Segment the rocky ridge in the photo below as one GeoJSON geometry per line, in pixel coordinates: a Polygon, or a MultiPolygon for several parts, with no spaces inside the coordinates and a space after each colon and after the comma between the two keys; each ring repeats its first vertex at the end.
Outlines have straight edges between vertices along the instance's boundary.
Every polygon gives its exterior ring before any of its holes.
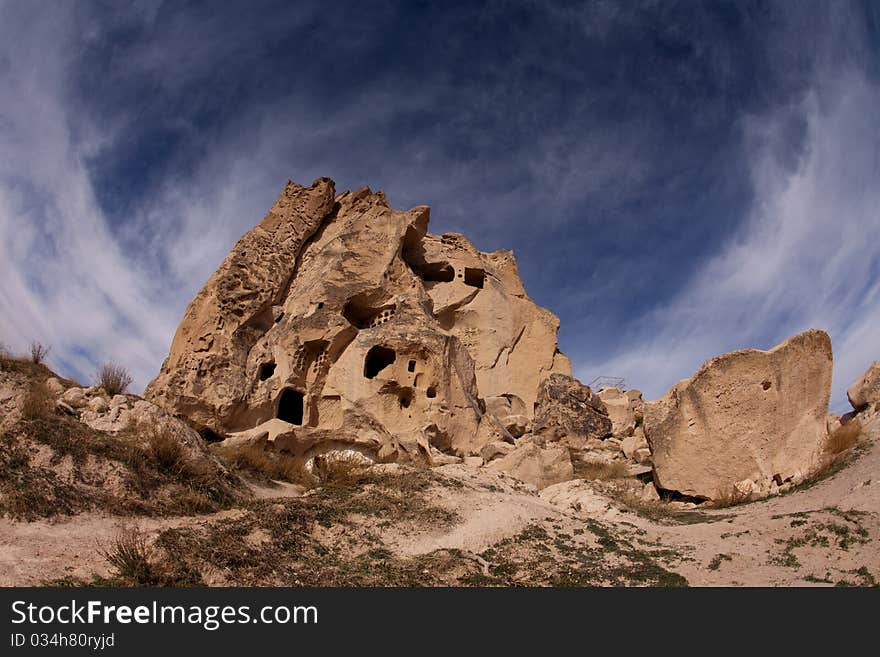
{"type": "MultiPolygon", "coordinates": [[[[633,479],[646,499],[670,492],[698,502],[736,495],[751,499],[779,493],[825,466],[830,434],[838,427],[827,414],[832,360],[830,339],[823,331],[809,330],[768,351],[746,350],[711,358],[691,379],[678,383],[661,399],[645,402],[639,390],[589,389],[571,376],[571,363],[557,348],[558,319],[527,297],[511,252],[480,253],[463,235],[428,233],[429,209],[423,205],[404,212],[391,208],[383,194],[366,188],[337,195],[332,181],[323,177],[308,187],[289,182],[264,220],[243,237],[188,307],[159,376],[148,386],[145,397],[196,426],[205,438],[291,455],[310,473],[318,460],[356,458],[360,463],[411,462],[436,466],[453,462],[505,471],[540,488],[570,479],[585,471],[633,479]]],[[[878,377],[871,370],[849,392],[854,406],[867,407],[878,377]]]]}
{"type": "Polygon", "coordinates": [[[445,462],[445,456],[477,456],[490,441],[513,442],[531,423],[540,382],[549,374],[571,375],[570,361],[556,347],[557,318],[527,298],[511,252],[481,253],[460,234],[433,235],[427,232],[429,209],[421,206],[402,213],[391,208],[382,193],[363,189],[334,196],[332,180],[320,179],[308,188],[289,183],[266,218],[242,239],[190,305],[159,376],[147,388],[145,397],[188,419],[208,437],[267,437],[276,447],[301,457],[304,463],[325,452],[354,450],[373,460],[445,462]]]}

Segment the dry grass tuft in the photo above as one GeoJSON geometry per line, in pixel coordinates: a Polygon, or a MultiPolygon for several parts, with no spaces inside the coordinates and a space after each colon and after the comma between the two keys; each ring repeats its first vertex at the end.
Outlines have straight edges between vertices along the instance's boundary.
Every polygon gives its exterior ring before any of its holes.
{"type": "Polygon", "coordinates": [[[132,382],[133,379],[126,368],[113,362],[107,362],[100,366],[96,374],[96,384],[103,387],[106,392],[111,396],[124,393],[132,382]]]}
{"type": "Polygon", "coordinates": [[[241,499],[240,481],[208,455],[192,450],[170,430],[152,426],[137,425],[116,434],[94,430],[70,417],[52,414],[40,419],[24,419],[0,436],[0,513],[6,511],[14,517],[50,516],[100,508],[116,515],[186,515],[212,512],[229,507],[241,499]],[[50,465],[37,467],[20,457],[35,443],[46,445],[54,452],[50,465]],[[69,455],[72,472],[61,477],[56,476],[54,466],[69,455]],[[119,484],[112,488],[101,487],[100,478],[116,470],[119,484]]]}
{"type": "Polygon", "coordinates": [[[710,505],[714,508],[726,508],[746,503],[752,500],[752,495],[748,492],[744,492],[740,490],[735,486],[732,485],[727,488],[720,489],[712,500],[710,505]]]}
{"type": "Polygon", "coordinates": [[[51,414],[53,405],[53,399],[49,391],[43,383],[34,382],[30,386],[24,397],[21,410],[22,417],[28,420],[32,420],[45,419],[51,414]]]}
{"type": "Polygon", "coordinates": [[[43,363],[34,363],[29,356],[16,356],[6,352],[0,351],[0,371],[4,371],[8,372],[21,374],[27,378],[36,381],[43,381],[50,376],[55,376],[43,363]]]}
{"type": "Polygon", "coordinates": [[[306,479],[300,461],[286,454],[273,452],[263,446],[250,444],[224,445],[222,443],[213,448],[218,456],[230,466],[258,480],[277,480],[295,483],[301,483],[306,479]]]}
{"type": "Polygon", "coordinates": [[[833,431],[829,436],[824,448],[825,454],[833,456],[845,452],[857,444],[862,433],[862,428],[858,420],[852,419],[847,423],[842,425],[833,431]]]}
{"type": "Polygon", "coordinates": [[[319,456],[315,456],[313,474],[322,486],[353,487],[360,485],[369,478],[369,467],[358,459],[341,457],[329,459],[319,456]]]}
{"type": "Polygon", "coordinates": [[[113,568],[116,576],[121,580],[132,585],[148,586],[160,583],[161,577],[152,561],[154,552],[150,547],[145,536],[136,528],[124,528],[115,538],[111,549],[98,551],[113,568]]]}
{"type": "Polygon", "coordinates": [[[186,472],[191,467],[185,449],[179,440],[169,432],[155,427],[145,427],[141,427],[145,440],[147,453],[161,471],[174,475],[186,472]]]}
{"type": "Polygon", "coordinates": [[[618,461],[610,462],[593,461],[589,462],[575,462],[574,467],[575,475],[579,478],[590,481],[595,480],[611,480],[624,478],[628,476],[629,471],[625,463],[618,461]]]}
{"type": "Polygon", "coordinates": [[[4,432],[0,437],[0,515],[7,515],[12,518],[22,520],[31,520],[56,514],[69,514],[75,512],[77,504],[87,503],[87,496],[77,493],[72,485],[51,469],[33,464],[27,444],[18,438],[4,432]]]}
{"type": "Polygon", "coordinates": [[[166,512],[187,513],[205,513],[228,507],[234,500],[232,482],[217,464],[211,462],[207,455],[200,459],[189,453],[181,439],[168,429],[140,424],[131,429],[130,442],[125,446],[122,459],[131,468],[133,485],[147,498],[152,491],[164,486],[175,486],[173,502],[166,512]]]}
{"type": "Polygon", "coordinates": [[[110,564],[114,572],[109,580],[95,578],[93,584],[119,586],[186,586],[202,583],[201,578],[198,574],[183,567],[179,560],[161,550],[151,546],[147,538],[139,529],[127,527],[121,530],[114,540],[110,550],[99,550],[99,554],[110,564]]]}

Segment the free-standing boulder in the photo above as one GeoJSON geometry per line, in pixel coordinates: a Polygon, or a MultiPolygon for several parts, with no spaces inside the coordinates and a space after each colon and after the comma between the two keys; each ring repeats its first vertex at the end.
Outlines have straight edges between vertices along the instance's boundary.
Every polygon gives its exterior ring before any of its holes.
{"type": "Polygon", "coordinates": [[[738,482],[751,479],[762,490],[769,490],[771,481],[779,484],[805,474],[815,468],[826,436],[826,415],[830,393],[832,369],[832,352],[830,337],[821,330],[809,330],[787,340],[769,351],[745,350],[725,354],[707,361],[693,377],[678,383],[662,398],[644,404],[645,431],[654,462],[654,477],[658,488],[678,491],[683,494],[710,499],[730,490],[738,482]]]}
{"type": "Polygon", "coordinates": [[[269,430],[268,423],[286,422],[288,431],[270,430],[269,441],[307,462],[317,456],[350,450],[377,460],[442,460],[437,454],[476,455],[491,440],[513,440],[505,426],[525,432],[540,382],[550,372],[570,373],[570,361],[556,349],[557,318],[531,301],[525,293],[511,252],[482,253],[460,234],[428,234],[429,208],[422,206],[404,212],[391,208],[383,194],[366,188],[336,195],[331,179],[319,179],[308,188],[289,182],[265,219],[242,238],[187,309],[159,375],[144,392],[148,399],[190,420],[207,435],[269,430]],[[501,422],[485,409],[487,396],[508,400],[506,416],[513,415],[512,399],[530,415],[501,422]]]}
{"type": "Polygon", "coordinates": [[[880,402],[880,362],[875,362],[847,389],[847,396],[854,410],[859,411],[863,409],[872,403],[880,402]]]}
{"type": "Polygon", "coordinates": [[[538,391],[533,432],[541,441],[553,441],[564,440],[570,447],[583,449],[589,439],[600,439],[610,436],[612,431],[612,423],[602,402],[589,388],[573,377],[560,374],[552,374],[541,383],[538,391]]]}

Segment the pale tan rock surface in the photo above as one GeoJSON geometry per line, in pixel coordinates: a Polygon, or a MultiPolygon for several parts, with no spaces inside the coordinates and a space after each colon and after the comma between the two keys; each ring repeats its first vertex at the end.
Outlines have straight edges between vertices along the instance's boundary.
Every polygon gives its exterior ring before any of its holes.
{"type": "Polygon", "coordinates": [[[621,441],[620,449],[627,458],[633,460],[637,460],[637,451],[649,448],[643,427],[639,426],[633,431],[632,435],[628,436],[621,441]]]}
{"type": "Polygon", "coordinates": [[[56,397],[62,396],[65,391],[65,388],[61,382],[57,377],[49,377],[45,383],[46,388],[50,394],[56,397]]]}
{"type": "Polygon", "coordinates": [[[848,398],[853,408],[858,411],[863,409],[870,404],[880,402],[880,362],[874,362],[868,370],[864,373],[848,388],[847,393],[848,398]]]}
{"type": "Polygon", "coordinates": [[[610,498],[598,491],[587,481],[577,479],[562,482],[545,487],[539,493],[540,497],[551,504],[564,510],[586,515],[592,518],[612,519],[620,515],[619,511],[614,507],[610,498]]]}
{"type": "Polygon", "coordinates": [[[632,435],[636,428],[641,423],[643,402],[641,392],[633,389],[625,391],[612,387],[599,389],[596,395],[603,403],[608,416],[612,423],[612,432],[615,437],[624,438],[632,435]]]}
{"type": "MultiPolygon", "coordinates": [[[[650,484],[571,480],[536,490],[503,472],[474,463],[447,465],[433,470],[397,464],[371,466],[375,474],[345,492],[278,482],[248,485],[260,504],[252,504],[246,490],[237,490],[232,506],[215,513],[116,515],[123,478],[118,465],[90,456],[74,471],[71,456],[54,455],[47,444],[29,440],[17,408],[32,383],[46,380],[3,369],[0,361],[0,423],[26,447],[31,468],[53,471],[59,482],[78,485],[74,496],[84,498],[109,491],[116,496],[112,506],[26,521],[12,517],[0,517],[0,585],[35,586],[93,582],[95,578],[119,576],[106,557],[125,530],[138,529],[151,546],[158,564],[181,564],[203,584],[214,586],[486,585],[663,585],[688,583],[692,585],[781,586],[872,586],[880,577],[880,480],[880,416],[870,411],[857,416],[864,433],[861,444],[842,455],[841,466],[813,484],[764,501],[720,509],[670,501],[650,484]],[[248,559],[233,567],[215,539],[231,533],[258,549],[248,551],[248,559]],[[168,529],[180,529],[189,547],[168,552],[161,546],[168,529]],[[374,575],[391,570],[389,578],[351,580],[351,572],[374,575]],[[366,562],[363,556],[381,548],[381,556],[366,562]],[[302,573],[316,572],[316,580],[301,581],[302,573]],[[289,518],[315,517],[307,526],[289,518]],[[335,520],[340,509],[360,509],[335,520]],[[289,551],[292,542],[307,549],[289,551]]],[[[209,468],[219,467],[197,435],[187,425],[172,418],[190,455],[209,468]]],[[[103,398],[109,408],[145,408],[137,397],[109,398],[98,389],[84,389],[90,400],[103,398]]],[[[340,449],[325,456],[368,463],[357,454],[340,449]]],[[[57,414],[52,421],[70,426],[75,421],[57,414]]],[[[19,480],[27,492],[39,492],[28,479],[19,480]]],[[[159,494],[166,500],[181,491],[175,487],[159,494]]],[[[9,498],[11,486],[0,492],[0,503],[9,498]]]]}
{"type": "Polygon", "coordinates": [[[541,447],[533,443],[529,443],[518,447],[504,456],[493,461],[486,466],[490,469],[505,472],[519,480],[533,485],[540,490],[551,485],[572,479],[574,475],[572,463],[567,448],[560,446],[553,446],[541,447]]]}
{"type": "Polygon", "coordinates": [[[163,365],[159,377],[148,386],[145,397],[184,415],[198,425],[221,429],[218,423],[238,413],[249,383],[244,375],[250,350],[274,321],[273,308],[285,295],[294,264],[307,240],[313,236],[334,205],[333,183],[326,179],[320,179],[307,189],[289,182],[265,218],[241,239],[189,306],[174,338],[169,355],[163,365]]]}
{"type": "Polygon", "coordinates": [[[840,416],[833,412],[829,412],[826,416],[826,430],[828,434],[831,434],[842,426],[841,420],[840,416]]]}
{"type": "Polygon", "coordinates": [[[443,455],[474,456],[491,440],[512,441],[511,432],[523,434],[529,427],[540,382],[552,372],[571,374],[570,361],[556,349],[557,318],[531,301],[525,293],[511,252],[482,253],[459,234],[436,236],[427,232],[429,209],[421,206],[405,212],[392,209],[383,194],[366,189],[335,195],[333,182],[322,178],[307,188],[289,182],[267,217],[239,241],[187,310],[159,376],[148,387],[144,396],[210,433],[258,438],[248,432],[274,419],[288,423],[286,432],[274,426],[268,437],[276,446],[308,460],[328,450],[353,449],[375,460],[445,462],[443,455]],[[500,418],[487,411],[486,398],[492,398],[500,418]]]}
{"type": "Polygon", "coordinates": [[[821,330],[809,330],[787,340],[769,351],[745,350],[725,354],[707,361],[692,378],[678,382],[662,399],[644,403],[645,431],[654,462],[654,475],[658,488],[672,490],[688,495],[713,499],[745,480],[754,481],[759,491],[769,491],[770,484],[800,479],[818,465],[818,457],[826,437],[826,416],[831,387],[832,355],[830,337],[821,330]]]}

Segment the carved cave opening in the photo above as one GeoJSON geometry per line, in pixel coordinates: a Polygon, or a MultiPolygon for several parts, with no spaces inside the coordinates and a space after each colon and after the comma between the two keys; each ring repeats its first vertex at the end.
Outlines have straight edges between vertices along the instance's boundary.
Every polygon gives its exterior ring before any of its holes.
{"type": "Polygon", "coordinates": [[[277,417],[282,420],[291,424],[298,425],[302,425],[303,421],[304,399],[304,393],[287,387],[282,393],[279,399],[277,417]]]}
{"type": "Polygon", "coordinates": [[[455,269],[447,262],[427,262],[424,246],[419,235],[410,229],[406,234],[401,255],[403,259],[413,272],[425,282],[452,282],[455,277],[455,269]]]}
{"type": "Polygon", "coordinates": [[[464,273],[464,284],[481,289],[484,287],[485,276],[485,272],[483,269],[475,268],[465,268],[464,273]]]}
{"type": "Polygon", "coordinates": [[[271,362],[261,364],[259,372],[259,377],[260,381],[265,381],[273,376],[276,368],[276,363],[271,362]]]}
{"type": "Polygon", "coordinates": [[[359,329],[365,329],[377,326],[383,324],[392,318],[396,309],[394,304],[390,304],[377,307],[368,302],[361,294],[352,298],[344,305],[342,313],[345,318],[354,326],[359,329]]]}
{"type": "Polygon", "coordinates": [[[441,262],[433,263],[426,262],[418,265],[411,265],[412,268],[419,277],[426,282],[450,282],[454,280],[455,276],[455,271],[451,264],[441,262]]]}
{"type": "Polygon", "coordinates": [[[396,354],[394,350],[387,347],[377,345],[372,347],[368,352],[365,358],[364,369],[364,376],[368,379],[373,379],[384,369],[394,363],[396,359],[396,354]]]}
{"type": "Polygon", "coordinates": [[[205,427],[200,430],[199,433],[201,437],[205,442],[210,443],[214,443],[221,442],[225,439],[210,428],[205,427]]]}

